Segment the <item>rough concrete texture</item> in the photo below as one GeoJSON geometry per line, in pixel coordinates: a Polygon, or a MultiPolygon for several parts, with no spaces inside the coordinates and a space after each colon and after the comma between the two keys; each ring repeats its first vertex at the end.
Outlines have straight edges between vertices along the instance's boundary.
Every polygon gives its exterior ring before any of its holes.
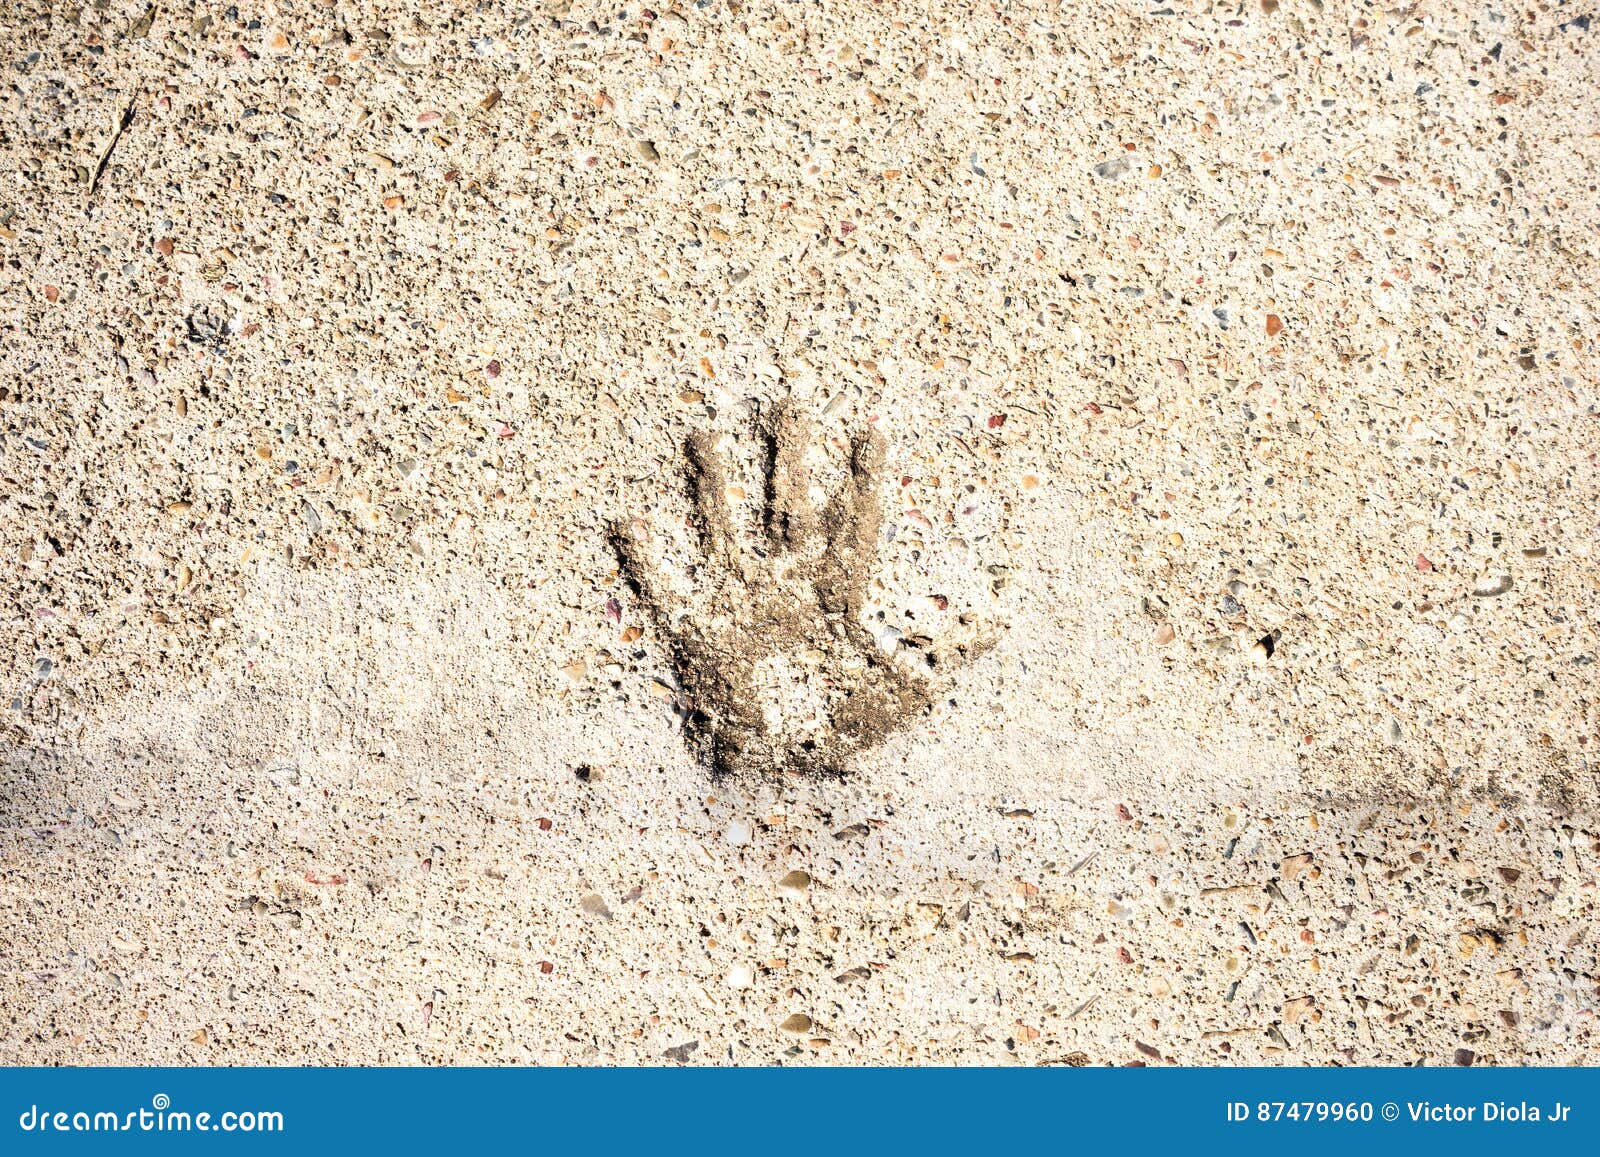
{"type": "Polygon", "coordinates": [[[1013,3],[934,9],[849,2],[487,5],[416,15],[371,1],[201,7],[10,0],[1,17],[5,105],[0,127],[0,662],[0,1063],[1570,1063],[1596,1060],[1596,278],[1600,241],[1600,33],[1579,4],[1013,3]],[[793,415],[787,464],[769,418],[793,415]]]}

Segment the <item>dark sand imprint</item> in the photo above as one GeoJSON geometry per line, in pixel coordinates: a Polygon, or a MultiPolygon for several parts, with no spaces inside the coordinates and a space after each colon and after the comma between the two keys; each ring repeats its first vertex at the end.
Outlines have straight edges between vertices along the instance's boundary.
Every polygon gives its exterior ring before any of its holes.
{"type": "Polygon", "coordinates": [[[683,469],[691,505],[696,562],[686,569],[695,592],[687,601],[662,586],[644,540],[629,527],[614,525],[609,536],[624,581],[647,612],[665,645],[680,688],[679,706],[690,746],[702,764],[715,774],[841,774],[854,754],[867,750],[930,706],[934,675],[971,658],[987,643],[937,649],[922,637],[882,647],[861,621],[875,563],[881,514],[876,488],[883,457],[882,438],[875,431],[853,437],[843,483],[820,510],[809,501],[804,451],[813,428],[782,406],[756,417],[753,430],[761,480],[755,526],[743,530],[729,505],[726,468],[709,435],[692,435],[684,449],[683,469]],[[905,646],[906,660],[891,653],[905,646]]]}

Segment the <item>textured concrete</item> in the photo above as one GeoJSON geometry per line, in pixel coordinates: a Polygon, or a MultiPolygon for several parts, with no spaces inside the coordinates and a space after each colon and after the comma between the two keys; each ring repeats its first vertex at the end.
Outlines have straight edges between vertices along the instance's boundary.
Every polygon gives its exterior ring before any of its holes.
{"type": "Polygon", "coordinates": [[[1061,3],[936,10],[867,4],[499,7],[421,17],[369,2],[175,10],[8,4],[0,146],[0,675],[0,1063],[525,1062],[566,1063],[1569,1063],[1595,1060],[1597,466],[1596,258],[1600,249],[1600,32],[1570,4],[1514,9],[1261,0],[1230,6],[1061,3]]]}

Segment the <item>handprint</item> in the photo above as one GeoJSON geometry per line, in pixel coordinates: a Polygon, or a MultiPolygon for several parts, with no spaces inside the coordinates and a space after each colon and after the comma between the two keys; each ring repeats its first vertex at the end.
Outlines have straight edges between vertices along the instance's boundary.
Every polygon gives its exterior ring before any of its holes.
{"type": "Polygon", "coordinates": [[[610,540],[624,581],[654,624],[677,678],[679,707],[691,749],[713,774],[841,774],[850,760],[929,707],[933,681],[949,659],[966,660],[982,643],[939,649],[923,636],[903,641],[898,631],[870,632],[865,620],[869,582],[876,560],[881,512],[876,485],[885,450],[876,431],[853,436],[838,463],[843,480],[819,503],[807,451],[822,446],[812,426],[781,405],[756,414],[751,426],[758,494],[730,485],[727,464],[710,434],[691,435],[682,451],[693,558],[671,575],[639,524],[612,526],[610,540]]]}

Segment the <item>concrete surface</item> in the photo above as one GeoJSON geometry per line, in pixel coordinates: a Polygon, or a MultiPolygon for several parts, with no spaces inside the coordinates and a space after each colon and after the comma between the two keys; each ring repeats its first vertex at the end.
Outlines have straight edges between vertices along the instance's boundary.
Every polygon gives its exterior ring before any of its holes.
{"type": "Polygon", "coordinates": [[[344,1],[187,9],[8,4],[0,194],[0,672],[0,1063],[1586,1063],[1596,1059],[1596,278],[1600,220],[1600,31],[1574,5],[1017,3],[957,9],[858,4],[492,5],[427,12],[344,1]]]}

